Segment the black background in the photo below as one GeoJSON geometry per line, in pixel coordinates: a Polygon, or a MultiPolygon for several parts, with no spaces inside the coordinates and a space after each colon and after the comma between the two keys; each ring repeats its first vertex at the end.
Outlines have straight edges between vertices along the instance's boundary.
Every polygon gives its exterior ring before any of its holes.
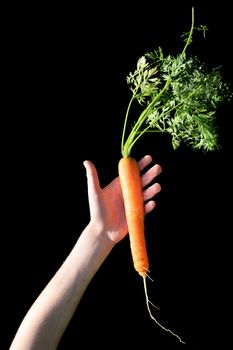
{"type": "MultiPolygon", "coordinates": [[[[215,5],[210,1],[144,2],[138,4],[133,2],[116,2],[75,5],[65,4],[12,5],[3,12],[5,19],[2,44],[2,70],[4,77],[2,96],[2,213],[2,321],[1,349],[7,349],[25,313],[67,256],[89,219],[85,170],[82,163],[86,158],[92,160],[97,168],[102,187],[117,176],[117,164],[120,157],[120,144],[123,121],[130,94],[126,81],[127,74],[134,69],[137,61],[144,53],[160,46],[168,53],[177,53],[183,46],[182,33],[189,30],[191,21],[191,5],[195,6],[196,25],[205,24],[209,28],[204,39],[197,39],[190,50],[211,66],[223,65],[224,80],[232,82],[232,36],[230,3],[221,2],[215,5]]],[[[232,104],[222,106],[218,113],[221,150],[210,153],[195,152],[182,146],[174,152],[168,136],[147,136],[135,146],[133,154],[138,160],[145,154],[151,154],[154,162],[162,165],[163,171],[158,179],[163,189],[156,197],[157,209],[146,217],[146,236],[153,282],[148,282],[149,295],[152,302],[161,308],[153,311],[160,322],[178,334],[187,342],[185,346],[155,325],[146,311],[142,281],[133,269],[129,251],[128,236],[116,246],[96,275],[87,290],[59,345],[59,350],[93,347],[109,348],[128,345],[131,349],[137,345],[158,349],[198,349],[215,344],[226,344],[230,338],[230,287],[231,277],[231,128],[232,104]]]]}

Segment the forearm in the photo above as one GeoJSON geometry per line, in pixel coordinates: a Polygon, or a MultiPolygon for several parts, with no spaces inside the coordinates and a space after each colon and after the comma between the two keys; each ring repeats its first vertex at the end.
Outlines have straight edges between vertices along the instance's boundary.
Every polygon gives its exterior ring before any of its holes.
{"type": "Polygon", "coordinates": [[[108,240],[107,235],[95,232],[95,227],[90,224],[85,229],[67,258],[62,265],[31,307],[20,326],[12,344],[9,350],[51,350],[56,348],[68,324],[71,319],[82,296],[92,278],[113,247],[113,244],[108,240]]]}

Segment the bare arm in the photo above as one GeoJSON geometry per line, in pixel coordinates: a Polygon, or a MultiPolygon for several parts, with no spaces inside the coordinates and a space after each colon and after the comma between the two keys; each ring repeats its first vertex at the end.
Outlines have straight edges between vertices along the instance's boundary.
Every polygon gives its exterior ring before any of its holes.
{"type": "MultiPolygon", "coordinates": [[[[90,221],[80,236],[72,250],[62,265],[32,305],[22,322],[10,347],[10,350],[52,350],[56,349],[61,338],[79,303],[90,281],[112,249],[117,242],[124,238],[127,233],[127,227],[124,213],[124,209],[118,177],[103,189],[100,186],[97,173],[94,165],[89,161],[85,161],[84,164],[86,168],[88,184],[88,195],[90,211],[90,221]]],[[[146,213],[150,212],[155,206],[155,202],[150,199],[160,191],[160,184],[154,183],[144,191],[144,198],[146,202],[145,209],[146,213]]],[[[142,177],[142,181],[143,187],[149,184],[161,171],[160,165],[153,165],[142,177]]],[[[140,160],[139,165],[142,171],[153,160],[150,156],[145,156],[140,160]]]]}

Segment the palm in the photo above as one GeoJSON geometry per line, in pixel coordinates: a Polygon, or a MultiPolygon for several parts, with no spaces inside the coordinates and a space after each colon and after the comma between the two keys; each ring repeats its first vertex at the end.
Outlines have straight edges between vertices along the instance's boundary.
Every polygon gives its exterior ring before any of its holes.
{"type": "MultiPolygon", "coordinates": [[[[88,195],[91,220],[100,225],[102,230],[107,233],[113,242],[116,243],[123,239],[127,233],[127,224],[125,216],[124,205],[120,186],[119,177],[116,178],[103,189],[100,186],[97,172],[93,163],[89,162],[83,162],[87,169],[88,187],[88,195]]],[[[155,202],[150,199],[160,191],[160,186],[157,182],[148,187],[143,191],[144,201],[148,201],[145,205],[145,213],[151,212],[155,206],[155,202]]],[[[154,165],[141,176],[142,184],[143,188],[152,182],[161,171],[161,167],[158,165],[154,165]]],[[[139,167],[141,171],[152,162],[152,158],[149,156],[144,156],[138,163],[139,167]]]]}
{"type": "Polygon", "coordinates": [[[113,241],[120,241],[127,233],[127,225],[122,195],[120,185],[119,178],[116,178],[107,186],[103,189],[102,197],[103,203],[103,210],[105,210],[104,216],[106,223],[106,227],[108,228],[110,236],[113,241]]]}

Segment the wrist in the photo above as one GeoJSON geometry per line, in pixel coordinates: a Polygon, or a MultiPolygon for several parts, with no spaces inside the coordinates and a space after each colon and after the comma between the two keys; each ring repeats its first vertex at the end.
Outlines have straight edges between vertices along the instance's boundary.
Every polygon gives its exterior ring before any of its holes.
{"type": "Polygon", "coordinates": [[[83,240],[87,243],[89,247],[93,247],[91,249],[96,250],[98,256],[98,254],[106,256],[110,253],[115,244],[111,239],[107,231],[103,226],[104,225],[100,225],[93,221],[90,221],[84,230],[82,234],[82,240],[83,240]]]}
{"type": "Polygon", "coordinates": [[[113,237],[117,236],[119,234],[118,232],[114,233],[115,232],[108,229],[102,224],[100,224],[93,220],[90,220],[90,221],[86,228],[87,230],[99,243],[100,244],[107,249],[111,249],[110,250],[114,247],[117,242],[116,241],[113,237]]]}

